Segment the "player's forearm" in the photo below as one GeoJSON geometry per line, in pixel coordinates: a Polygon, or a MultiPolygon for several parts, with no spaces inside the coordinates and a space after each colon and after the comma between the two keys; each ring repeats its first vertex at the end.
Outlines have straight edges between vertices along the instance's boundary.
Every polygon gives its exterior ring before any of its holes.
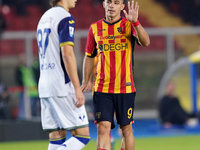
{"type": "Polygon", "coordinates": [[[91,74],[94,66],[94,58],[91,58],[87,56],[85,56],[83,64],[83,79],[82,83],[88,83],[90,79],[91,74]]]}
{"type": "Polygon", "coordinates": [[[150,44],[150,40],[149,36],[145,30],[142,26],[141,24],[136,27],[135,28],[138,36],[139,42],[140,42],[142,46],[148,46],[150,44]]]}

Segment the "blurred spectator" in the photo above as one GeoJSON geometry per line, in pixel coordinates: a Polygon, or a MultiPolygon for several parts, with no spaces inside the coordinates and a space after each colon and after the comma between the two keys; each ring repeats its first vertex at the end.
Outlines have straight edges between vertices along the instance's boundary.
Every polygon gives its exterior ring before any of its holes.
{"type": "Polygon", "coordinates": [[[164,95],[160,101],[159,106],[159,112],[160,118],[164,127],[169,128],[173,126],[174,125],[183,125],[185,124],[190,125],[192,126],[197,124],[199,122],[195,119],[190,119],[195,117],[195,115],[193,114],[189,114],[186,112],[184,110],[181,106],[179,102],[179,100],[175,95],[175,83],[171,81],[170,81],[167,86],[166,91],[166,95],[164,95]]]}
{"type": "Polygon", "coordinates": [[[14,3],[14,0],[2,0],[2,4],[11,5],[14,3]]]}
{"type": "Polygon", "coordinates": [[[25,112],[24,99],[25,89],[27,89],[28,96],[30,97],[31,109],[31,115],[34,116],[39,116],[39,112],[38,108],[39,104],[39,99],[37,87],[38,73],[37,68],[38,70],[38,67],[36,63],[35,66],[31,67],[27,67],[26,64],[26,58],[24,54],[22,54],[19,56],[19,60],[20,62],[16,69],[16,80],[19,87],[20,85],[21,89],[19,104],[19,111],[18,118],[21,119],[25,119],[25,112]],[[35,73],[34,71],[33,67],[34,69],[35,67],[35,73]]]}
{"type": "Polygon", "coordinates": [[[101,4],[103,4],[101,3],[105,0],[93,0],[93,4],[98,4],[96,5],[101,4]]]}
{"type": "Polygon", "coordinates": [[[10,117],[9,104],[10,98],[9,93],[6,87],[4,87],[1,83],[0,88],[0,119],[10,119],[10,117]]]}
{"type": "Polygon", "coordinates": [[[39,0],[39,2],[38,0],[39,4],[43,9],[43,11],[45,11],[49,9],[50,7],[49,0],[39,0]]]}
{"type": "Polygon", "coordinates": [[[0,14],[0,36],[2,33],[6,28],[6,23],[4,17],[3,18],[2,14],[0,14]]]}
{"type": "Polygon", "coordinates": [[[34,75],[34,79],[38,85],[38,83],[40,74],[39,62],[37,59],[33,64],[32,68],[33,70],[34,75]]]}
{"type": "Polygon", "coordinates": [[[27,11],[26,8],[27,4],[27,0],[15,0],[16,12],[18,15],[23,16],[27,15],[27,11]]]}

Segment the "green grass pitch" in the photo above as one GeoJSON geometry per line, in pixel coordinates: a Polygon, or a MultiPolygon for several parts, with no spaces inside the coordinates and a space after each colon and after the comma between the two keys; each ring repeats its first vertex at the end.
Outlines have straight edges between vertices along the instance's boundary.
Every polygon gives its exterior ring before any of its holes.
{"type": "MultiPolygon", "coordinates": [[[[136,138],[135,141],[136,145],[135,150],[200,150],[200,145],[199,141],[200,139],[200,135],[195,135],[197,136],[193,136],[173,137],[165,137],[145,138],[136,138]]],[[[47,140],[42,140],[44,141],[37,141],[9,142],[0,142],[0,150],[47,150],[48,142],[47,140]]],[[[83,150],[96,150],[96,142],[95,140],[91,140],[89,143],[83,150]]],[[[120,150],[120,140],[116,140],[115,149],[116,150],[120,150]]]]}

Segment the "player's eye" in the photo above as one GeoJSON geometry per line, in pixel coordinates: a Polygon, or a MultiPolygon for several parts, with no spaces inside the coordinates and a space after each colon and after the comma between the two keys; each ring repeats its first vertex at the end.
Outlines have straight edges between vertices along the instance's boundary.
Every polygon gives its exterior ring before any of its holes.
{"type": "Polygon", "coordinates": [[[109,4],[112,3],[111,0],[107,0],[108,5],[109,4]]]}

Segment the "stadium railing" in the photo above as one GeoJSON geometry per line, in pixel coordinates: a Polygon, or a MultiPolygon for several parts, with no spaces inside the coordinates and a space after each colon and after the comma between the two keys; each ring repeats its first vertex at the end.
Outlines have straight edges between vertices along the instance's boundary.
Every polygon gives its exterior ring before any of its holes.
{"type": "MultiPolygon", "coordinates": [[[[174,44],[175,36],[178,35],[192,35],[190,34],[199,35],[200,33],[200,27],[173,27],[169,28],[146,28],[147,31],[150,36],[150,37],[157,36],[164,36],[165,38],[166,47],[164,52],[166,55],[166,63],[168,68],[172,65],[175,60],[175,48],[174,44]]],[[[27,62],[26,62],[28,66],[31,66],[33,62],[33,42],[36,38],[36,32],[34,31],[18,31],[16,32],[4,32],[1,37],[1,40],[24,40],[25,44],[25,49],[27,60],[27,62]]],[[[88,34],[88,30],[76,30],[75,35],[75,52],[77,59],[78,68],[81,69],[82,67],[83,54],[81,52],[82,38],[86,38],[88,34]]],[[[154,110],[153,112],[149,114],[152,114],[152,116],[147,116],[150,117],[155,117],[156,114],[154,110]]],[[[142,117],[145,117],[146,112],[145,114],[142,113],[140,114],[145,116],[142,117]]],[[[27,116],[28,119],[31,116],[27,116]]],[[[197,47],[199,46],[198,44],[197,47]]],[[[1,55],[0,58],[1,60],[1,55]]]]}

